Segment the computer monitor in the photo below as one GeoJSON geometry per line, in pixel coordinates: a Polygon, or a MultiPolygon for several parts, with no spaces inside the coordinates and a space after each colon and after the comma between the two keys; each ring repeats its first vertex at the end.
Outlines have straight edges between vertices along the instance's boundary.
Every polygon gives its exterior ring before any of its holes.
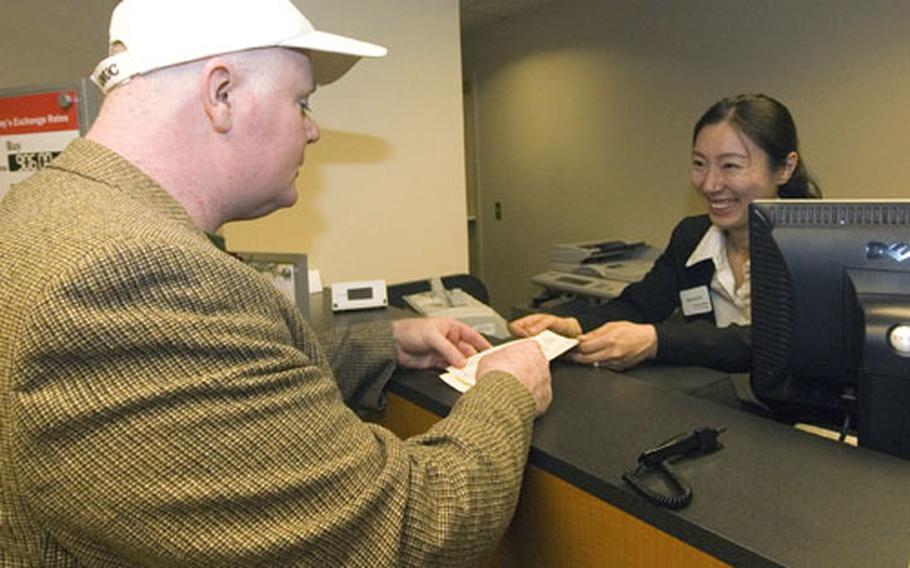
{"type": "Polygon", "coordinates": [[[910,459],[910,235],[910,200],[758,200],[750,205],[749,220],[751,256],[752,332],[753,365],[751,382],[754,393],[779,416],[791,421],[833,423],[845,420],[855,430],[860,445],[910,459]]]}

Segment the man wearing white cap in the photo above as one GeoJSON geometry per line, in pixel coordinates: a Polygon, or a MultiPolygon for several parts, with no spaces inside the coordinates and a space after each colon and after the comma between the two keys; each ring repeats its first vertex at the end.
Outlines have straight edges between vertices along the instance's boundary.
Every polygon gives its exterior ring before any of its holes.
{"type": "Polygon", "coordinates": [[[304,566],[475,565],[491,552],[514,510],[535,416],[545,412],[551,398],[548,366],[537,345],[528,341],[483,358],[478,373],[481,379],[429,433],[402,441],[380,427],[362,422],[350,407],[377,406],[383,386],[396,365],[423,368],[456,364],[488,343],[472,329],[451,320],[408,320],[341,330],[318,338],[289,301],[256,273],[214,247],[206,236],[227,221],[261,216],[296,201],[295,178],[307,145],[318,140],[319,129],[307,113],[311,92],[341,76],[359,58],[385,55],[384,48],[315,30],[289,0],[123,0],[111,20],[111,56],[98,65],[92,77],[108,96],[87,138],[74,141],[51,166],[12,189],[0,205],[0,566],[304,566]]]}

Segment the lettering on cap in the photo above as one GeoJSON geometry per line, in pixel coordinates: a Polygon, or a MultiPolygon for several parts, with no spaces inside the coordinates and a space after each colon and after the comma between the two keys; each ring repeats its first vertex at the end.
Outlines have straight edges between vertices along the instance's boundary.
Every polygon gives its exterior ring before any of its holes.
{"type": "Polygon", "coordinates": [[[119,74],[119,69],[116,63],[112,63],[103,69],[98,75],[97,80],[100,86],[104,88],[107,83],[113,78],[119,74]]]}

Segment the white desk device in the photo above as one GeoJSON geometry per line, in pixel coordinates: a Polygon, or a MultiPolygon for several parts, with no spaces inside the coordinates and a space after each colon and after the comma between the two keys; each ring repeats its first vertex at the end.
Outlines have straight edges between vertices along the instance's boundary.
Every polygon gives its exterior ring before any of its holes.
{"type": "Polygon", "coordinates": [[[335,283],[331,285],[332,311],[343,311],[386,307],[388,303],[386,285],[384,280],[369,280],[335,283]]]}
{"type": "Polygon", "coordinates": [[[602,300],[616,298],[628,284],[642,279],[651,268],[660,251],[642,242],[628,242],[609,240],[607,241],[591,241],[552,245],[549,270],[531,277],[532,282],[544,288],[547,293],[570,294],[602,300]]]}
{"type": "Polygon", "coordinates": [[[506,321],[493,309],[459,288],[449,290],[445,289],[440,278],[431,278],[431,288],[430,292],[424,292],[402,296],[408,305],[420,314],[429,317],[448,317],[461,321],[485,335],[497,338],[510,338],[506,321]]]}

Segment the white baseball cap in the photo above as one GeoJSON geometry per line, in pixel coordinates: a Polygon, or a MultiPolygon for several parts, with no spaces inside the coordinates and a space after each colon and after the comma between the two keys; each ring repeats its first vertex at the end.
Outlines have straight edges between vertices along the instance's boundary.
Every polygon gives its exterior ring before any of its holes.
{"type": "Polygon", "coordinates": [[[362,57],[382,57],[388,52],[384,47],[334,34],[317,31],[290,0],[122,0],[113,11],[110,27],[110,45],[112,54],[97,65],[90,78],[106,93],[138,74],[219,54],[265,47],[283,47],[308,50],[313,64],[315,81],[319,85],[325,85],[338,79],[362,57]]]}

